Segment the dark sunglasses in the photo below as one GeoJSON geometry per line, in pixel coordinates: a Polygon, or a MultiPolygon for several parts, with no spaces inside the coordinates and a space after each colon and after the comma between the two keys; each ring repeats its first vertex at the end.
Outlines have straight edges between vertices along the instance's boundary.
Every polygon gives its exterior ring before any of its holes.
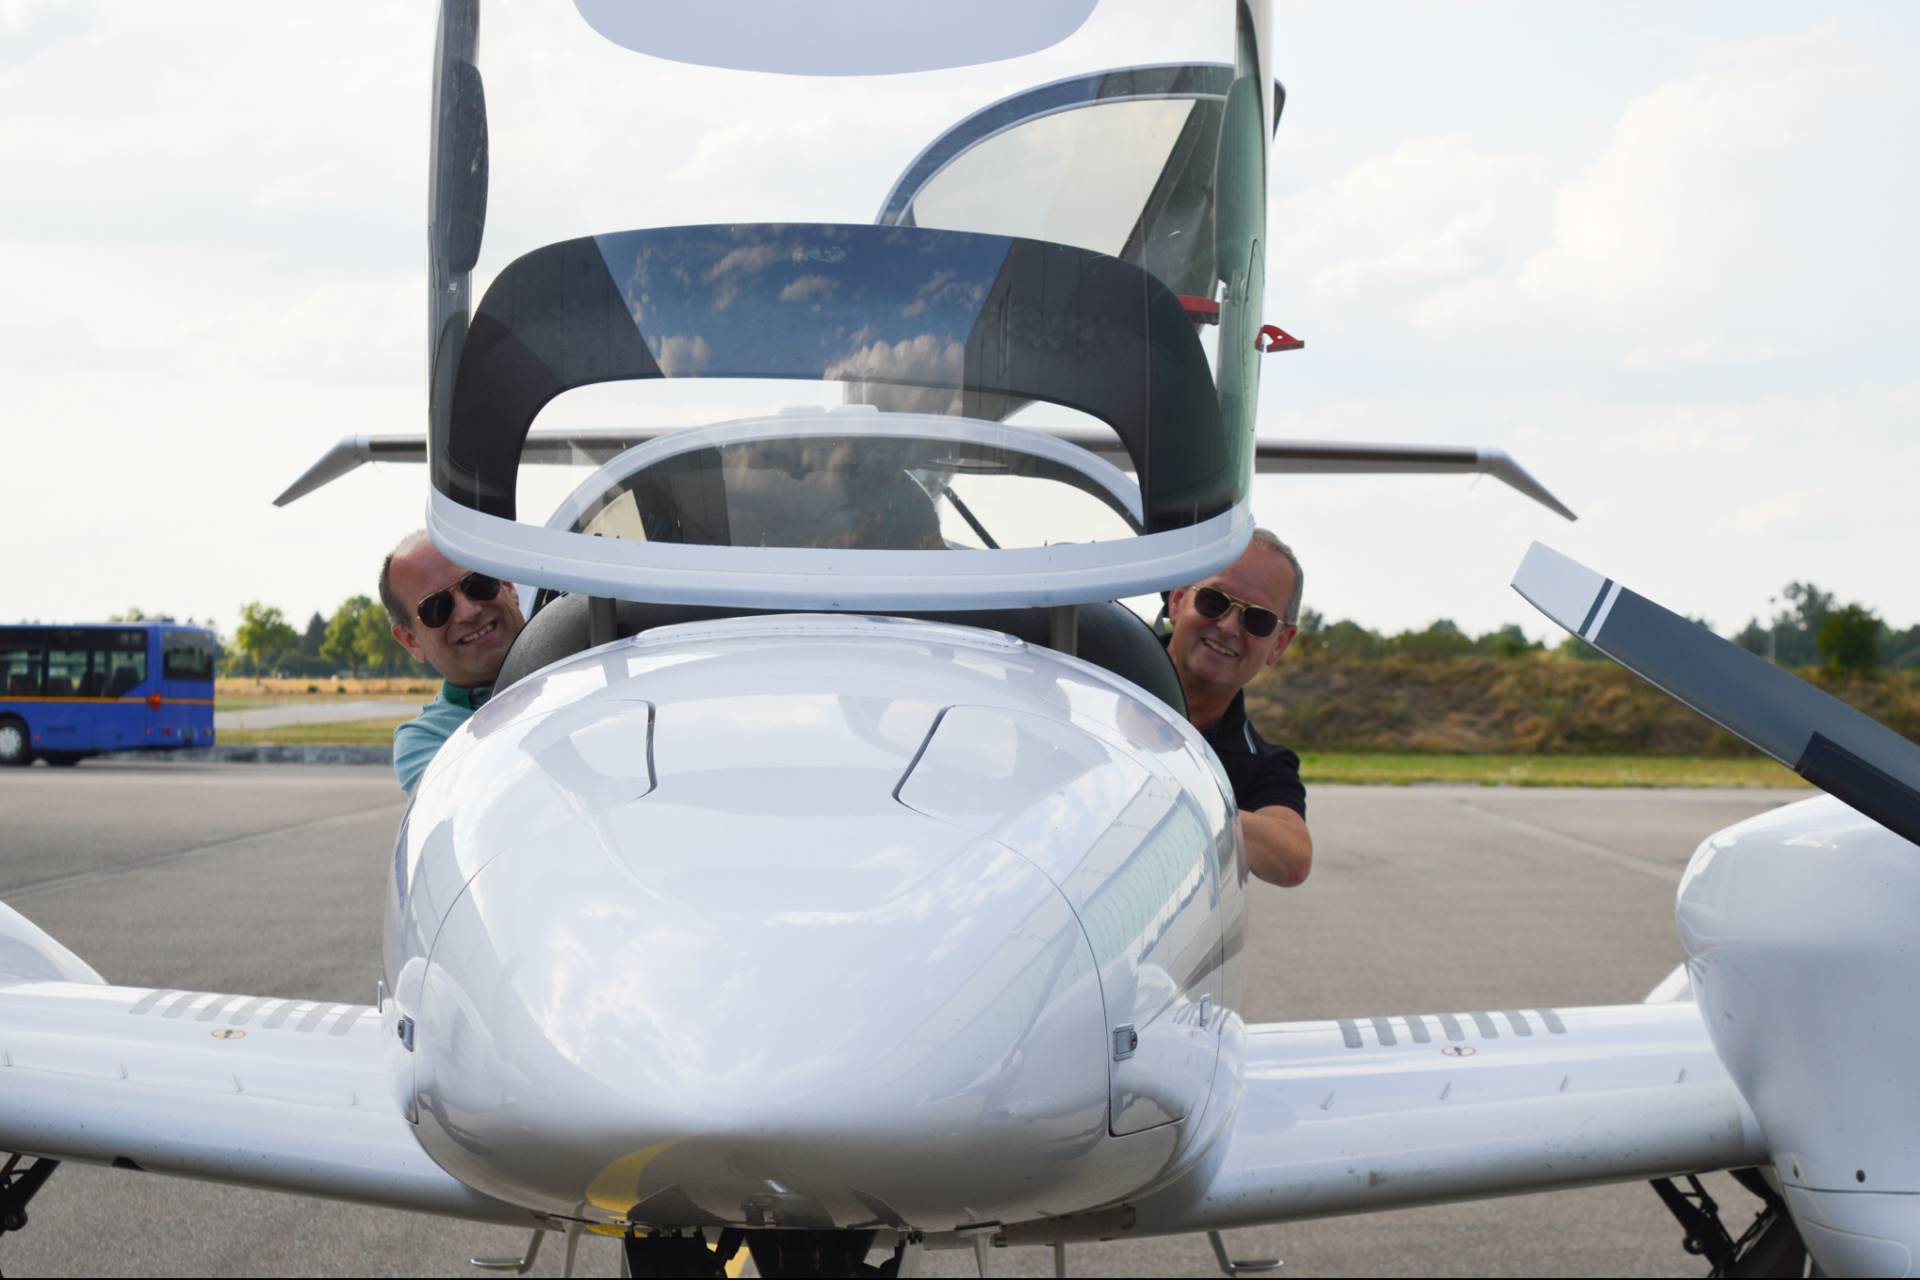
{"type": "Polygon", "coordinates": [[[421,624],[430,629],[437,629],[447,624],[454,610],[453,593],[457,590],[474,603],[483,603],[495,599],[502,585],[500,580],[474,571],[453,585],[430,594],[419,601],[416,607],[416,614],[421,624]]]}
{"type": "Polygon", "coordinates": [[[1236,607],[1241,611],[1241,625],[1249,635],[1260,638],[1272,635],[1282,622],[1278,614],[1269,609],[1238,600],[1213,587],[1202,586],[1193,589],[1192,600],[1195,611],[1208,620],[1217,620],[1236,607]]]}

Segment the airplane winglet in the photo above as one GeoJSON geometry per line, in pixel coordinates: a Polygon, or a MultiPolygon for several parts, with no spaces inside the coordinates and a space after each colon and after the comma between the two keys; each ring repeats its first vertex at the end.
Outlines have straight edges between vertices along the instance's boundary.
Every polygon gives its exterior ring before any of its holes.
{"type": "MultiPolygon", "coordinates": [[[[283,507],[370,462],[425,463],[429,456],[428,440],[424,432],[345,436],[273,501],[283,507]]],[[[626,448],[666,433],[666,428],[593,428],[530,433],[523,444],[522,463],[562,465],[599,465],[626,448]]]]}
{"type": "Polygon", "coordinates": [[[1317,441],[1257,440],[1256,445],[1256,472],[1263,474],[1482,474],[1491,476],[1572,522],[1579,517],[1503,450],[1465,446],[1317,441]]]}
{"type": "Polygon", "coordinates": [[[1528,471],[1501,449],[1482,449],[1480,453],[1483,472],[1492,476],[1570,521],[1577,521],[1577,515],[1534,478],[1528,471]]]}
{"type": "Polygon", "coordinates": [[[1742,739],[1824,791],[1906,839],[1920,845],[1920,746],[1824,691],[1538,542],[1529,549],[1512,582],[1515,589],[1548,617],[1679,702],[1742,739]]]}
{"type": "Polygon", "coordinates": [[[349,473],[371,459],[368,436],[345,436],[274,500],[274,506],[283,507],[300,498],[349,473]]]}

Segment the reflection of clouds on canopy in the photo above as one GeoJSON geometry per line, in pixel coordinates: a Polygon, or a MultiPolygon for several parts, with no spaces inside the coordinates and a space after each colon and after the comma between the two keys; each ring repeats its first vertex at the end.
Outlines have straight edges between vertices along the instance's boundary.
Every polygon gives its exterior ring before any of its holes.
{"type": "Polygon", "coordinates": [[[787,285],[778,295],[778,300],[782,302],[800,302],[819,295],[830,294],[837,286],[837,281],[824,275],[810,273],[800,276],[787,285]]]}
{"type": "Polygon", "coordinates": [[[669,283],[681,292],[692,292],[693,281],[685,263],[676,257],[668,257],[664,263],[656,261],[653,249],[644,247],[635,257],[623,289],[623,296],[635,325],[644,331],[647,307],[652,302],[653,272],[664,267],[667,278],[663,283],[669,283]]]}
{"type": "Polygon", "coordinates": [[[656,358],[663,374],[670,377],[695,376],[706,369],[711,359],[711,347],[703,336],[670,335],[661,339],[656,358]]]}
{"type": "Polygon", "coordinates": [[[776,242],[761,241],[733,249],[721,257],[706,273],[705,281],[717,285],[712,303],[714,311],[724,311],[740,296],[746,279],[757,274],[775,262],[788,258],[790,253],[776,242]]]}
{"type": "Polygon", "coordinates": [[[901,310],[904,317],[913,317],[925,312],[930,305],[941,302],[953,302],[965,305],[976,305],[985,297],[985,289],[981,285],[964,281],[955,281],[953,271],[939,270],[917,290],[914,299],[901,310]]]}
{"type": "Polygon", "coordinates": [[[849,382],[847,394],[849,403],[873,403],[894,411],[954,414],[961,412],[961,379],[964,355],[963,343],[927,332],[896,343],[875,341],[826,366],[823,379],[849,382]]]}
{"type": "Polygon", "coordinates": [[[730,251],[721,257],[708,271],[705,278],[710,282],[725,279],[737,274],[750,275],[755,274],[774,262],[790,256],[787,250],[774,241],[758,241],[730,251]]]}

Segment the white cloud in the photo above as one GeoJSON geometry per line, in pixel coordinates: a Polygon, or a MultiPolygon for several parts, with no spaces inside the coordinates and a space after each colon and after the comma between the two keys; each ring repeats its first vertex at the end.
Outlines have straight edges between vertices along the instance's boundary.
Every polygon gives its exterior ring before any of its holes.
{"type": "Polygon", "coordinates": [[[1534,157],[1495,154],[1463,136],[1414,139],[1349,171],[1325,190],[1305,192],[1275,203],[1271,223],[1288,260],[1315,263],[1308,277],[1315,292],[1338,301],[1373,292],[1461,280],[1513,266],[1518,242],[1528,223],[1528,205],[1538,205],[1547,191],[1545,165],[1534,157]]]}
{"type": "MultiPolygon", "coordinates": [[[[1704,69],[1643,94],[1624,106],[1604,152],[1554,191],[1549,234],[1511,263],[1446,284],[1408,303],[1405,314],[1423,331],[1436,337],[1509,340],[1530,348],[1573,341],[1592,344],[1625,367],[1651,370],[1772,360],[1799,339],[1808,308],[1824,302],[1822,322],[1832,337],[1836,291],[1851,292],[1848,282],[1881,270],[1881,247],[1834,234],[1833,213],[1850,214],[1849,200],[1871,201],[1868,189],[1847,195],[1824,184],[1883,185],[1878,174],[1836,175],[1829,156],[1837,136],[1870,134],[1883,113],[1915,106],[1911,90],[1897,90],[1869,52],[1822,29],[1800,36],[1724,46],[1704,69]]],[[[1900,272],[1920,283],[1907,263],[1900,272]]]]}
{"type": "Polygon", "coordinates": [[[1816,495],[1801,491],[1777,495],[1758,501],[1744,504],[1722,515],[1716,525],[1718,532],[1735,534],[1747,538],[1755,538],[1775,531],[1804,515],[1813,504],[1816,495]]]}

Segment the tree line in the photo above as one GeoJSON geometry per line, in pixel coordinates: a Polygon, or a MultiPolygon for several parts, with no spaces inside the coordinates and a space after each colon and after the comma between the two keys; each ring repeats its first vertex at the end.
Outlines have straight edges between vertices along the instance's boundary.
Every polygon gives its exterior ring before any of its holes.
{"type": "MultiPolygon", "coordinates": [[[[214,628],[217,638],[216,671],[221,676],[277,676],[329,678],[340,674],[432,677],[432,669],[412,658],[392,637],[388,617],[381,603],[364,594],[345,599],[329,617],[315,611],[302,629],[296,629],[279,607],[252,600],[241,607],[240,625],[230,637],[214,628]]],[[[135,607],[110,617],[108,621],[173,621],[171,616],[153,615],[135,607]]],[[[214,626],[187,618],[188,624],[214,626]]]]}
{"type": "MultiPolygon", "coordinates": [[[[297,630],[278,607],[255,601],[242,606],[240,627],[231,637],[219,636],[218,669],[222,675],[270,675],[328,677],[339,674],[431,677],[431,669],[413,659],[393,640],[384,607],[370,596],[356,595],[342,602],[329,617],[316,612],[297,630]]],[[[1820,667],[1836,674],[1871,674],[1882,669],[1920,670],[1920,624],[1894,631],[1871,609],[1859,603],[1839,604],[1834,594],[1807,582],[1788,583],[1775,598],[1786,603],[1765,622],[1756,616],[1730,638],[1745,649],[1790,668],[1820,667]]],[[[1402,657],[1423,661],[1476,656],[1511,658],[1548,652],[1546,643],[1530,640],[1514,623],[1473,636],[1448,619],[1438,619],[1424,628],[1385,635],[1348,618],[1331,623],[1311,608],[1303,613],[1296,651],[1305,656],[1366,660],[1402,657]]],[[[1556,657],[1603,662],[1603,655],[1576,637],[1567,636],[1551,648],[1556,657]]],[[[113,616],[110,621],[168,620],[135,608],[113,616]]],[[[1714,630],[1706,619],[1692,618],[1699,625],[1714,630]]]]}
{"type": "MultiPolygon", "coordinates": [[[[1920,624],[1896,631],[1862,603],[1838,604],[1834,595],[1806,581],[1786,585],[1776,598],[1786,603],[1765,622],[1756,616],[1729,639],[1749,651],[1789,668],[1818,667],[1834,674],[1872,674],[1883,669],[1920,670],[1920,624]]],[[[1474,637],[1448,619],[1439,619],[1423,629],[1383,635],[1349,619],[1328,624],[1321,615],[1309,609],[1303,613],[1298,647],[1302,654],[1364,660],[1402,656],[1418,660],[1484,656],[1508,658],[1548,651],[1546,643],[1529,641],[1518,626],[1512,624],[1474,637]]],[[[1580,638],[1568,635],[1552,648],[1556,655],[1578,660],[1605,661],[1604,656],[1580,638]]],[[[1705,618],[1690,618],[1698,625],[1715,630],[1705,618]]]]}

